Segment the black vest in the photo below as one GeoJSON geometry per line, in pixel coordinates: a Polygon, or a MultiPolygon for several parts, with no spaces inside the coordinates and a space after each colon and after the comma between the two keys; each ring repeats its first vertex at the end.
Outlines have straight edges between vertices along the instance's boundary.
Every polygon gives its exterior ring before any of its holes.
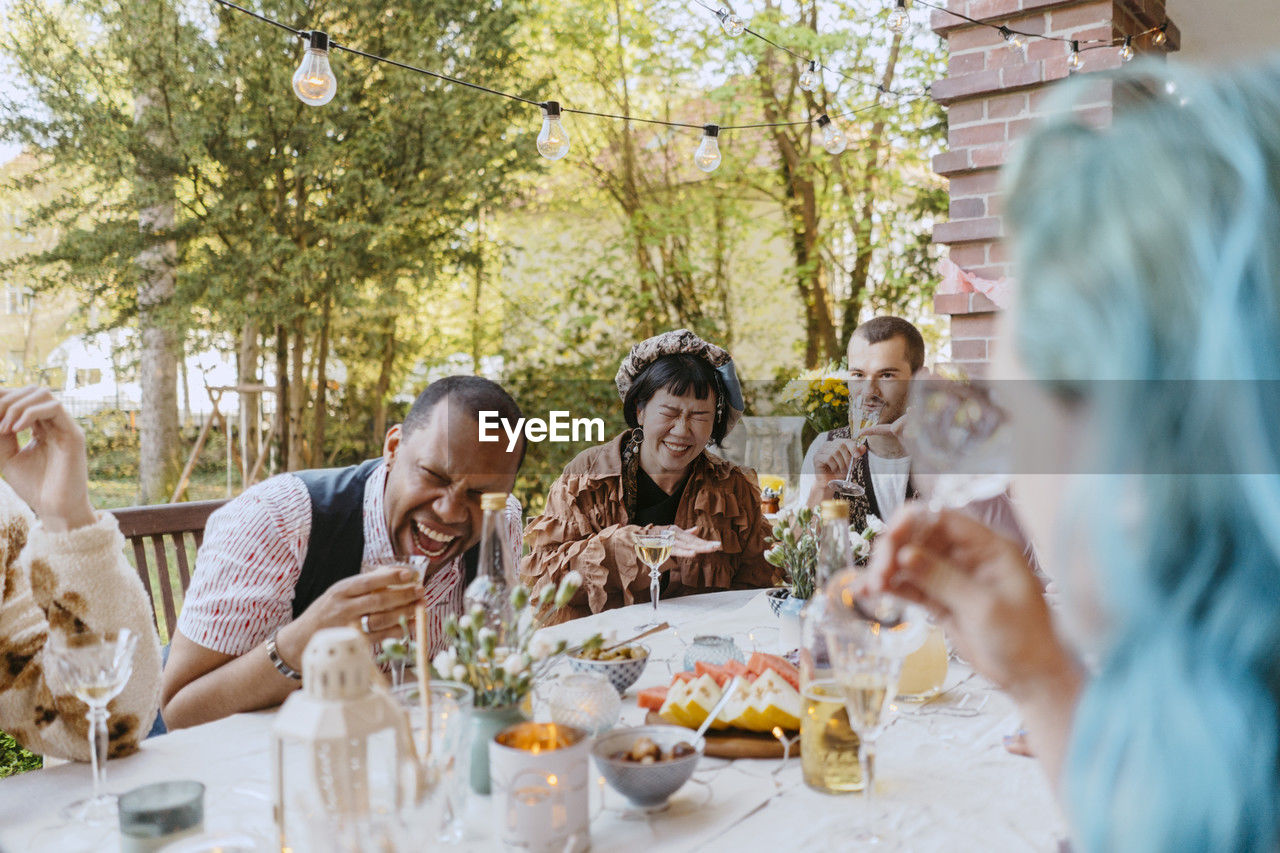
{"type": "MultiPolygon", "coordinates": [[[[336,582],[360,573],[364,547],[363,522],[363,502],[366,482],[382,459],[378,458],[347,468],[310,470],[294,473],[307,487],[312,507],[311,531],[306,554],[295,592],[292,608],[293,619],[297,619],[314,601],[336,582]]],[[[464,553],[464,585],[475,577],[478,562],[478,545],[464,553]]]]}
{"type": "Polygon", "coordinates": [[[363,505],[365,484],[375,468],[382,460],[378,458],[347,468],[310,470],[294,473],[307,487],[312,506],[311,529],[306,555],[296,587],[292,608],[293,618],[297,618],[334,583],[360,572],[364,546],[363,523],[363,505]]]}

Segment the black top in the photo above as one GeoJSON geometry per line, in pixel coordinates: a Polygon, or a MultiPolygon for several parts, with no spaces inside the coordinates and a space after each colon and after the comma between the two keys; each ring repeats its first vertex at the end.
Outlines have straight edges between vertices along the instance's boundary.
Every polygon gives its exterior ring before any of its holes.
{"type": "Polygon", "coordinates": [[[669,495],[656,484],[642,468],[637,469],[637,511],[632,523],[639,525],[669,525],[674,523],[676,515],[688,478],[683,479],[673,493],[669,495]]]}

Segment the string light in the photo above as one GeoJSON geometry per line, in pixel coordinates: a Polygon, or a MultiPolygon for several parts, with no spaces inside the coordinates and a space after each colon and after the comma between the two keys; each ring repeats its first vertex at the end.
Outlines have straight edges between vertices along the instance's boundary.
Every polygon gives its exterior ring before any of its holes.
{"type": "Polygon", "coordinates": [[[1025,60],[1026,56],[1026,42],[1025,38],[1011,30],[1008,26],[1003,25],[998,29],[1003,38],[1018,57],[1025,60]]]}
{"type": "Polygon", "coordinates": [[[332,100],[336,92],[337,82],[328,60],[329,41],[327,33],[317,30],[311,30],[307,36],[308,42],[301,61],[292,78],[292,87],[297,97],[306,104],[317,107],[326,105],[332,100]]]}
{"type": "MultiPolygon", "coordinates": [[[[718,138],[721,131],[805,126],[816,123],[823,131],[823,146],[833,153],[843,151],[847,143],[844,133],[825,115],[798,121],[759,123],[726,126],[713,124],[703,125],[659,119],[622,115],[562,107],[557,101],[541,102],[360,50],[351,46],[330,41],[326,33],[316,30],[299,29],[272,19],[228,0],[215,0],[219,5],[242,13],[285,31],[307,43],[303,61],[294,77],[294,90],[306,103],[319,106],[329,103],[336,91],[336,79],[329,64],[328,52],[338,50],[454,84],[540,108],[543,114],[543,122],[537,140],[538,153],[552,161],[566,157],[570,148],[569,136],[562,123],[562,114],[568,113],[622,121],[646,123],[676,128],[702,128],[704,136],[695,154],[695,164],[704,171],[713,172],[721,163],[718,138]]],[[[927,90],[919,93],[892,92],[882,85],[875,85],[878,92],[907,98],[899,103],[909,104],[928,94],[927,90]]],[[[804,58],[747,28],[744,21],[742,30],[793,56],[804,58]]],[[[805,59],[816,79],[816,87],[821,85],[820,69],[832,71],[815,60],[805,59]]],[[[847,116],[882,107],[878,102],[841,114],[847,116]]],[[[728,15],[722,8],[719,13],[699,0],[694,0],[708,11],[728,15]]],[[[837,76],[857,82],[864,82],[833,71],[837,76]]]]}
{"type": "Polygon", "coordinates": [[[821,78],[817,70],[817,61],[810,61],[808,67],[800,73],[797,84],[800,89],[807,92],[815,91],[819,87],[821,78]]]}
{"type": "Polygon", "coordinates": [[[1168,36],[1167,35],[1168,23],[1165,23],[1158,28],[1155,33],[1153,39],[1153,44],[1158,47],[1162,47],[1166,44],[1168,36]]]}
{"type": "Polygon", "coordinates": [[[825,113],[818,118],[817,123],[822,132],[822,143],[825,150],[832,155],[840,155],[847,147],[847,136],[825,113]]]}
{"type": "Polygon", "coordinates": [[[1070,47],[1070,53],[1068,61],[1068,66],[1069,72],[1073,72],[1081,70],[1083,66],[1083,61],[1080,52],[1080,44],[1078,40],[1072,40],[1070,47]]]}
{"type": "Polygon", "coordinates": [[[547,159],[553,161],[560,160],[566,156],[570,148],[570,142],[569,137],[561,121],[561,111],[559,103],[555,101],[548,101],[542,105],[543,117],[542,126],[536,141],[538,152],[547,159]]]}
{"type": "Polygon", "coordinates": [[[712,172],[721,164],[722,159],[718,144],[719,125],[707,124],[704,128],[704,135],[694,155],[694,164],[701,170],[708,173],[712,172]]]}
{"type": "Polygon", "coordinates": [[[747,28],[747,23],[743,18],[730,12],[724,8],[720,8],[716,14],[719,16],[722,28],[727,35],[735,38],[741,36],[747,28]]]}
{"type": "Polygon", "coordinates": [[[1119,54],[1121,61],[1127,63],[1133,60],[1135,56],[1135,52],[1132,46],[1132,36],[1126,36],[1119,54]]]}
{"type": "Polygon", "coordinates": [[[903,33],[906,29],[909,22],[909,17],[905,5],[905,0],[897,0],[896,6],[890,14],[888,20],[888,26],[891,31],[897,34],[903,33]]]}

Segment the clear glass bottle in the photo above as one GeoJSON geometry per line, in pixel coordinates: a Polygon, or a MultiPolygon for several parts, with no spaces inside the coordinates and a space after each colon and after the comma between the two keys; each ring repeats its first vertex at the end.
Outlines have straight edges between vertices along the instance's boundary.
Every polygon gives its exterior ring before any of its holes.
{"type": "Polygon", "coordinates": [[[850,726],[841,691],[834,677],[822,628],[825,609],[824,587],[831,576],[852,566],[852,551],[849,535],[849,504],[843,499],[824,500],[821,505],[822,524],[817,558],[814,593],[800,612],[801,632],[799,659],[801,691],[804,702],[801,720],[801,751],[804,782],[811,788],[828,793],[851,793],[863,789],[862,775],[858,757],[859,739],[850,726]]]}
{"type": "Polygon", "coordinates": [[[504,493],[484,493],[480,499],[483,512],[482,533],[479,545],[479,557],[476,576],[464,591],[464,611],[469,613],[474,606],[480,606],[486,614],[485,625],[498,633],[498,645],[504,645],[504,626],[511,625],[514,617],[511,601],[511,592],[517,582],[512,548],[509,542],[504,515],[508,495],[504,493]]]}

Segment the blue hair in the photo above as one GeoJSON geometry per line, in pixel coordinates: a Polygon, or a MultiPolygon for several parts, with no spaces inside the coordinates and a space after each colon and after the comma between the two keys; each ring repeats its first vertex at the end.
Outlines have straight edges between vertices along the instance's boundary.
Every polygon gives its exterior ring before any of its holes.
{"type": "Polygon", "coordinates": [[[1014,261],[1020,285],[1016,343],[1033,377],[1080,405],[1092,423],[1097,465],[1110,484],[1086,506],[1097,561],[1095,586],[1105,592],[1109,631],[1096,674],[1079,700],[1064,772],[1064,798],[1081,847],[1088,851],[1273,850],[1280,842],[1280,438],[1280,97],[1280,61],[1207,77],[1173,65],[1136,66],[1109,77],[1064,85],[1057,113],[1023,143],[1010,177],[1009,219],[1015,227],[1014,261]],[[1115,115],[1105,129],[1087,127],[1069,109],[1089,102],[1089,86],[1111,85],[1115,115]],[[1121,504],[1136,497],[1137,515],[1121,504]]]}

